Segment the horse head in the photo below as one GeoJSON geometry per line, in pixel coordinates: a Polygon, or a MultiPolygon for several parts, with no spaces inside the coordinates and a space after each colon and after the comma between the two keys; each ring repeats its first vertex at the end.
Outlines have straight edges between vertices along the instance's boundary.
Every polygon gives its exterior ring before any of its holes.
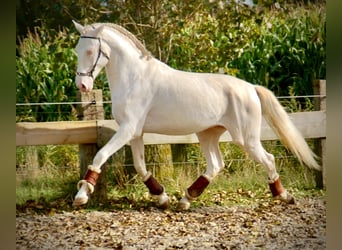
{"type": "Polygon", "coordinates": [[[78,63],[76,77],[75,81],[77,86],[79,90],[84,91],[91,91],[93,87],[94,80],[101,70],[108,62],[110,58],[110,47],[102,40],[101,36],[104,26],[87,26],[85,27],[78,23],[74,21],[73,22],[76,28],[80,33],[80,38],[76,47],[76,50],[78,58],[78,63]]]}

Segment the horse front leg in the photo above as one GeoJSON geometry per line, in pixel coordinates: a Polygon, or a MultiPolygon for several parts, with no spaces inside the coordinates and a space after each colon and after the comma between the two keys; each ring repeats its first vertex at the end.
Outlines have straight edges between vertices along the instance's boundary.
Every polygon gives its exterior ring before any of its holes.
{"type": "Polygon", "coordinates": [[[151,173],[147,171],[144,156],[144,146],[142,137],[139,137],[134,139],[130,142],[133,156],[134,166],[138,174],[141,176],[142,180],[146,186],[148,188],[151,195],[158,200],[158,204],[160,208],[165,209],[169,206],[170,201],[168,196],[165,191],[165,188],[153,177],[151,173]]]}
{"type": "Polygon", "coordinates": [[[82,180],[77,183],[78,192],[75,197],[73,204],[74,206],[78,206],[88,203],[89,195],[94,192],[94,188],[101,172],[101,168],[103,164],[107,161],[107,159],[132,139],[133,135],[132,131],[125,126],[121,126],[115,134],[96,154],[93,160],[92,165],[89,165],[87,171],[84,176],[82,180]]]}

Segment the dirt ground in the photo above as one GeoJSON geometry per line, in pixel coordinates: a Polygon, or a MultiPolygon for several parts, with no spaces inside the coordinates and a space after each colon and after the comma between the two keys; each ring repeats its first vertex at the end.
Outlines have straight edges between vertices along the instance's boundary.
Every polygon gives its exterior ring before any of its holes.
{"type": "Polygon", "coordinates": [[[16,225],[16,249],[133,249],[269,249],[326,249],[326,201],[316,198],[306,198],[300,200],[294,205],[288,205],[278,202],[261,203],[254,206],[207,207],[193,208],[186,212],[177,212],[170,210],[163,211],[153,207],[137,210],[120,210],[98,211],[77,210],[42,214],[23,212],[17,212],[16,225]]]}

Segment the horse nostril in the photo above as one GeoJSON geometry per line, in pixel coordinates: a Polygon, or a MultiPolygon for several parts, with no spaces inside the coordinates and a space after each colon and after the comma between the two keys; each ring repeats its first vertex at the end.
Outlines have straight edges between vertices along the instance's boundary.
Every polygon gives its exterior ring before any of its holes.
{"type": "Polygon", "coordinates": [[[79,90],[83,91],[87,91],[87,86],[85,84],[81,83],[79,84],[78,85],[79,90]]]}

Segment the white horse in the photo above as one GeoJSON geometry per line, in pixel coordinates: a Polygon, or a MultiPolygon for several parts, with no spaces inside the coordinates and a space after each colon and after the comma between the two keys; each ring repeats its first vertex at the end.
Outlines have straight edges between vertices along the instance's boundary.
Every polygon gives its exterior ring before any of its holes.
{"type": "Polygon", "coordinates": [[[147,171],[144,159],[143,133],[155,133],[171,135],[182,135],[196,133],[207,162],[206,171],[186,190],[183,198],[179,201],[178,208],[184,210],[190,208],[190,201],[198,197],[213,179],[225,166],[218,147],[219,138],[227,130],[230,134],[234,142],[240,146],[255,160],[260,163],[267,169],[269,185],[274,198],[280,199],[288,203],[293,203],[294,199],[282,185],[275,167],[274,156],[265,151],[260,141],[262,114],[275,130],[284,144],[294,153],[301,162],[312,168],[320,169],[320,165],[315,161],[315,155],[310,149],[302,136],[292,123],[288,116],[271,91],[261,86],[256,86],[237,78],[228,75],[203,73],[191,73],[173,69],[152,56],[133,34],[122,27],[114,24],[96,23],[86,27],[74,22],[76,28],[81,35],[76,48],[78,59],[76,82],[77,87],[82,91],[92,91],[93,83],[100,70],[105,67],[107,76],[110,86],[112,105],[112,114],[120,126],[118,130],[105,146],[97,152],[83,179],[77,185],[79,190],[75,197],[74,205],[81,205],[87,203],[89,196],[93,191],[102,166],[108,158],[126,144],[130,143],[133,155],[135,169],[140,176],[152,195],[156,197],[161,207],[167,207],[169,200],[164,187],[147,171]]]}

